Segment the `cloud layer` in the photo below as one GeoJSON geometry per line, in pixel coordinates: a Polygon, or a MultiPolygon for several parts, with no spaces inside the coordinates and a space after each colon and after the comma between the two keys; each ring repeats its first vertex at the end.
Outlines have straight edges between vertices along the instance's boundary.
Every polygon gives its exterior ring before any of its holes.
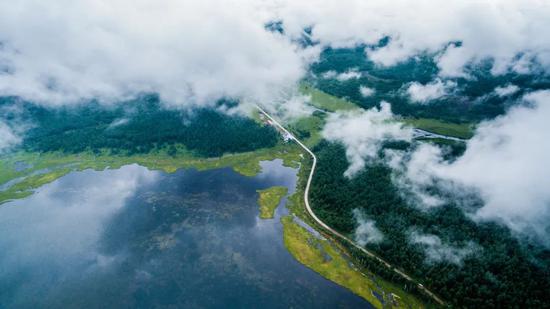
{"type": "Polygon", "coordinates": [[[383,37],[390,37],[390,41],[386,46],[369,51],[369,58],[382,65],[391,65],[423,52],[438,53],[437,62],[442,76],[464,76],[464,66],[472,62],[479,62],[489,58],[494,60],[493,71],[496,74],[509,70],[524,73],[530,71],[535,63],[550,69],[550,41],[539,39],[537,34],[544,33],[550,26],[550,6],[549,2],[536,0],[516,1],[512,0],[478,1],[451,0],[442,5],[440,1],[434,0],[409,1],[405,0],[392,1],[332,0],[306,1],[280,0],[275,7],[289,32],[299,36],[304,26],[312,26],[312,38],[322,44],[334,46],[351,46],[357,44],[377,44],[383,37]]]}
{"type": "Polygon", "coordinates": [[[456,87],[456,83],[449,81],[444,82],[438,79],[430,83],[424,85],[417,82],[414,82],[409,85],[406,91],[412,103],[417,103],[424,104],[442,97],[446,95],[455,87],[456,87]]]}
{"type": "MultiPolygon", "coordinates": [[[[0,95],[14,95],[42,103],[58,104],[90,99],[114,101],[143,92],[158,92],[164,100],[176,103],[204,104],[224,96],[265,101],[275,100],[302,78],[308,64],[319,54],[320,48],[301,48],[291,40],[302,37],[307,26],[311,29],[311,39],[323,46],[352,46],[356,44],[377,44],[383,37],[391,38],[386,46],[368,51],[368,57],[380,64],[391,65],[423,52],[435,53],[441,76],[463,76],[465,65],[489,59],[494,59],[493,73],[501,73],[508,70],[525,73],[538,66],[550,69],[550,41],[534,38],[533,34],[545,33],[550,26],[550,5],[544,1],[530,0],[471,1],[453,0],[441,5],[437,0],[407,1],[317,0],[262,0],[151,1],[107,0],[57,1],[20,0],[16,4],[4,1],[0,5],[0,95]],[[282,21],[285,35],[265,30],[264,25],[271,21],[282,21]]],[[[354,78],[358,73],[348,72],[337,76],[342,79],[354,78]]]]}
{"type": "MultiPolygon", "coordinates": [[[[414,205],[424,207],[436,207],[445,203],[447,198],[464,206],[473,203],[472,194],[478,195],[484,205],[471,214],[475,220],[495,220],[505,224],[517,233],[528,235],[550,247],[550,165],[548,161],[550,150],[550,140],[547,136],[550,113],[550,91],[538,91],[525,96],[521,105],[513,108],[505,115],[490,121],[483,122],[478,127],[473,138],[468,141],[465,153],[453,162],[444,161],[441,148],[424,142],[408,154],[397,151],[390,151],[386,153],[387,164],[397,171],[393,181],[403,190],[414,205]],[[445,192],[446,196],[435,195],[426,189],[435,185],[445,192]]],[[[331,116],[323,132],[326,139],[343,143],[350,165],[346,173],[348,177],[365,167],[365,162],[376,157],[382,141],[389,139],[410,140],[410,129],[388,121],[391,117],[389,106],[385,102],[381,111],[370,110],[358,115],[331,116]]]]}
{"type": "Polygon", "coordinates": [[[500,97],[506,97],[514,94],[520,90],[521,89],[517,86],[512,84],[510,84],[503,87],[496,87],[495,90],[494,89],[496,95],[500,97]]]}
{"type": "Polygon", "coordinates": [[[23,0],[16,3],[0,2],[0,95],[14,95],[42,103],[59,104],[87,99],[119,100],[143,92],[158,92],[162,98],[173,103],[202,104],[225,96],[261,100],[267,100],[277,96],[279,92],[294,85],[303,75],[308,56],[307,52],[298,48],[282,35],[264,30],[264,25],[267,18],[253,1],[223,1],[219,0],[193,1],[106,1],[86,0],[77,2],[65,0],[49,2],[23,0]]]}
{"type": "Polygon", "coordinates": [[[412,129],[403,127],[400,123],[391,121],[393,116],[389,103],[382,102],[380,109],[374,108],[364,111],[331,114],[328,118],[325,126],[322,132],[323,137],[329,141],[335,141],[343,143],[346,148],[346,155],[350,165],[344,174],[348,177],[351,177],[366,166],[364,162],[376,158],[384,140],[399,140],[410,141],[412,138],[412,129]]]}
{"type": "Polygon", "coordinates": [[[541,91],[525,96],[525,105],[511,109],[506,115],[480,125],[474,137],[468,142],[466,153],[456,161],[450,164],[439,163],[437,158],[426,156],[427,173],[432,173],[438,177],[452,181],[479,190],[485,205],[475,213],[478,219],[496,219],[505,223],[514,230],[535,235],[550,245],[550,189],[550,167],[548,161],[550,150],[550,140],[547,135],[550,116],[550,91],[541,91]]]}
{"type": "Polygon", "coordinates": [[[374,88],[370,88],[366,86],[360,86],[359,90],[361,95],[366,98],[367,97],[369,97],[375,94],[376,90],[374,88]]]}

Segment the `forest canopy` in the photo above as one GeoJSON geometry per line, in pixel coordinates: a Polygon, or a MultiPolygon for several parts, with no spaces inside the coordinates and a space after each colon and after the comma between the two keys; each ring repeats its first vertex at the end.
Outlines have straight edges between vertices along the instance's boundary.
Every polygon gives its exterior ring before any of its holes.
{"type": "Polygon", "coordinates": [[[477,122],[504,114],[508,107],[515,103],[513,101],[527,92],[550,88],[550,79],[546,76],[541,76],[534,74],[519,74],[511,72],[496,76],[491,73],[492,61],[488,60],[481,64],[467,67],[468,77],[455,78],[450,84],[453,89],[426,104],[412,103],[406,92],[410,84],[426,85],[439,80],[439,69],[436,62],[437,54],[424,53],[389,67],[378,65],[365,56],[366,46],[362,45],[355,48],[325,48],[320,56],[320,60],[312,65],[308,81],[317,88],[336,97],[345,98],[367,109],[378,105],[382,101],[389,101],[395,114],[407,117],[433,118],[451,122],[477,122]],[[498,87],[505,87],[514,84],[518,91],[506,96],[500,96],[493,91],[498,87]],[[371,89],[366,95],[360,89],[371,89]]]}
{"type": "MultiPolygon", "coordinates": [[[[278,134],[272,127],[260,125],[248,117],[236,115],[231,116],[216,109],[206,107],[192,110],[176,110],[163,107],[157,96],[149,95],[113,106],[105,106],[95,103],[69,107],[49,108],[29,104],[12,99],[3,99],[2,105],[18,106],[18,118],[32,127],[25,134],[21,147],[28,151],[46,152],[51,151],[59,151],[74,153],[91,150],[96,152],[106,149],[114,153],[121,152],[129,154],[150,152],[152,149],[167,148],[170,153],[176,151],[175,145],[179,144],[201,156],[211,157],[229,153],[242,152],[274,146],[278,140],[278,134]]],[[[222,101],[218,105],[234,104],[234,102],[222,101]]]]}
{"type": "MultiPolygon", "coordinates": [[[[549,251],[534,244],[520,242],[506,226],[493,222],[473,222],[458,205],[452,203],[429,210],[422,210],[409,205],[399,193],[399,189],[392,181],[392,170],[382,162],[371,161],[366,168],[351,179],[343,176],[348,164],[344,147],[339,144],[323,141],[314,150],[318,159],[318,165],[311,188],[311,201],[315,211],[321,219],[331,226],[353,238],[360,223],[354,213],[358,211],[374,223],[383,236],[382,242],[366,243],[367,247],[420,280],[453,305],[458,307],[481,308],[539,308],[549,305],[543,302],[550,288],[549,251]],[[425,247],[426,240],[434,240],[435,247],[425,247]],[[420,238],[415,243],[413,237],[420,238]]],[[[374,271],[368,258],[359,259],[374,271]]],[[[385,147],[394,147],[389,144],[385,147]]],[[[398,145],[402,148],[407,145],[398,145]]]]}

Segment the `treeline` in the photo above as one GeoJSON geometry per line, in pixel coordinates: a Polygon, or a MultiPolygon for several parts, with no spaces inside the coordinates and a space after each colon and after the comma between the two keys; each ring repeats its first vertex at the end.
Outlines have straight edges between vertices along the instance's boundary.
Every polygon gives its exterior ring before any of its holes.
{"type": "MultiPolygon", "coordinates": [[[[123,153],[127,154],[146,153],[154,149],[165,148],[173,155],[176,151],[175,144],[183,144],[186,148],[201,156],[211,157],[229,153],[249,151],[261,148],[274,146],[278,140],[278,134],[273,128],[259,125],[249,118],[240,116],[231,116],[211,108],[202,108],[184,111],[163,108],[157,96],[150,95],[114,106],[107,107],[92,103],[74,107],[48,108],[28,104],[24,104],[24,120],[34,126],[26,133],[23,144],[24,149],[31,151],[60,151],[75,153],[91,150],[96,152],[107,149],[114,153],[123,153]]],[[[221,105],[229,102],[220,102],[221,105]]]]}
{"type": "MultiPolygon", "coordinates": [[[[311,194],[312,206],[320,218],[336,229],[353,237],[357,223],[352,214],[353,208],[361,209],[367,217],[375,221],[377,228],[385,235],[382,243],[366,245],[393,264],[419,279],[429,288],[456,307],[483,308],[538,308],[549,307],[548,296],[550,289],[550,251],[531,243],[518,241],[506,227],[492,222],[476,223],[470,220],[458,206],[451,204],[423,211],[409,205],[402,198],[392,181],[391,170],[382,163],[370,163],[366,169],[351,179],[342,176],[349,165],[342,145],[322,141],[314,150],[318,159],[318,166],[312,183],[311,194]],[[409,243],[411,229],[427,234],[435,234],[445,243],[460,247],[471,241],[480,246],[473,254],[464,258],[461,265],[445,262],[428,262],[422,247],[409,243]]],[[[377,264],[355,252],[358,259],[366,267],[378,273],[384,273],[377,264]]],[[[402,148],[407,145],[387,145],[402,148]]]]}
{"type": "Polygon", "coordinates": [[[434,118],[452,122],[477,122],[481,120],[493,118],[504,113],[507,108],[519,97],[523,94],[534,90],[550,88],[550,80],[548,76],[523,75],[510,73],[499,76],[493,76],[490,69],[492,64],[489,60],[481,65],[465,69],[473,78],[458,78],[456,91],[427,104],[419,104],[411,103],[404,92],[409,82],[417,82],[426,84],[437,78],[438,68],[434,60],[434,54],[425,54],[405,61],[390,67],[378,66],[365,56],[364,45],[356,48],[326,49],[321,54],[320,61],[312,65],[310,69],[312,73],[309,82],[319,89],[334,96],[348,99],[366,108],[376,106],[383,100],[391,102],[394,113],[404,116],[423,118],[434,118]],[[332,78],[322,78],[323,73],[330,71],[340,73],[355,69],[362,73],[362,77],[342,81],[332,78]],[[519,86],[520,90],[512,96],[502,98],[491,93],[498,86],[504,86],[511,84],[519,86]],[[363,97],[359,90],[360,85],[376,89],[375,93],[369,97],[363,97]]]}

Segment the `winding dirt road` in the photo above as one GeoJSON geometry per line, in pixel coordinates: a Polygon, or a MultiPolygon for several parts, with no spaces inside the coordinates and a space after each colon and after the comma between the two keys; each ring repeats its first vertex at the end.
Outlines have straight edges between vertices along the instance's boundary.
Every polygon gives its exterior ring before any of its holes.
{"type": "Polygon", "coordinates": [[[314,153],[276,120],[263,109],[256,104],[256,108],[271,121],[275,125],[284,132],[299,145],[312,157],[313,161],[304,193],[304,199],[307,211],[316,223],[325,229],[326,231],[350,244],[372,258],[375,259],[408,281],[417,285],[418,289],[422,290],[425,294],[430,296],[435,301],[441,305],[445,305],[445,302],[438,297],[437,296],[404,272],[398,269],[374,253],[360,246],[350,239],[329,226],[316,216],[311,207],[309,201],[309,191],[317,163],[317,159],[314,153]]]}

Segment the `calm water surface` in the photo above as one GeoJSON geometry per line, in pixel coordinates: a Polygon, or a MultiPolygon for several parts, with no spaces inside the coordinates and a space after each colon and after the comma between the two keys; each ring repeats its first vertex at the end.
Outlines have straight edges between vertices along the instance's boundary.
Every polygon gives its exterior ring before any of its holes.
{"type": "Polygon", "coordinates": [[[285,249],[282,238],[282,228],[279,219],[287,210],[279,206],[275,220],[258,219],[257,190],[277,185],[288,186],[292,193],[295,187],[296,170],[282,166],[280,161],[263,162],[263,173],[253,178],[241,176],[229,169],[207,171],[183,170],[170,174],[154,171],[135,165],[126,166],[117,170],[75,172],[41,188],[33,196],[0,206],[0,308],[51,307],[139,308],[162,307],[197,308],[358,308],[371,307],[368,303],[345,289],[323,278],[297,262],[285,249]]]}

